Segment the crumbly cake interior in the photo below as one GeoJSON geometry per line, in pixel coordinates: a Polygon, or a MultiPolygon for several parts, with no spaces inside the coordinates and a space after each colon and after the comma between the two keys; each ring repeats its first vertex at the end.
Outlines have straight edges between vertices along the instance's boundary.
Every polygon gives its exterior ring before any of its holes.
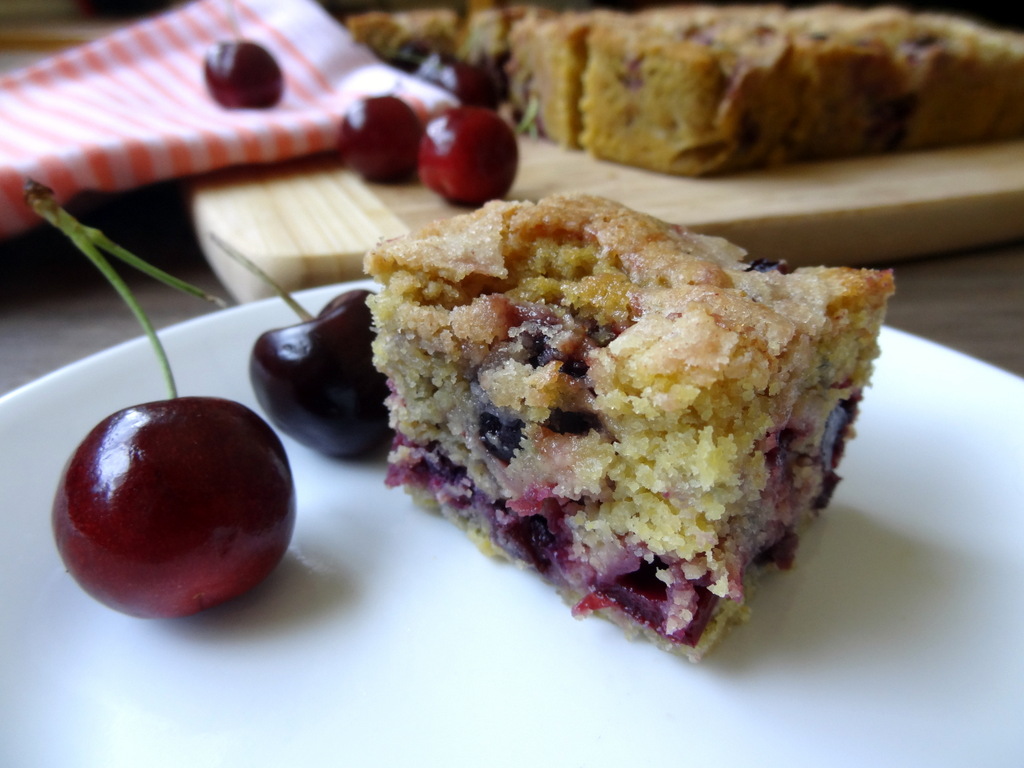
{"type": "Polygon", "coordinates": [[[365,267],[383,286],[371,302],[376,325],[375,362],[391,381],[389,404],[395,434],[387,480],[465,528],[483,549],[533,569],[556,586],[578,616],[597,613],[695,661],[700,658],[729,624],[746,616],[749,582],[764,566],[790,567],[801,530],[828,502],[838,478],[836,469],[869,376],[892,279],[886,271],[827,268],[786,269],[784,265],[745,260],[745,252],[721,239],[700,236],[600,198],[559,194],[534,203],[498,202],[381,245],[368,254],[365,267]]]}

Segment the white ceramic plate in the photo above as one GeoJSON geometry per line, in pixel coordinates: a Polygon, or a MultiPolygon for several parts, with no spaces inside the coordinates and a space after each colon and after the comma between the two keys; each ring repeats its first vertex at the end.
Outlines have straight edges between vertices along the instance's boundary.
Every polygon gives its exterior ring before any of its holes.
{"type": "MultiPolygon", "coordinates": [[[[148,343],[140,339],[68,367],[0,400],[2,524],[0,539],[0,764],[8,768],[182,766],[638,766],[647,765],[788,766],[1016,766],[1024,756],[1024,470],[1024,380],[929,343],[886,328],[877,376],[842,468],[845,479],[824,518],[804,540],[795,571],[769,578],[755,600],[753,617],[699,666],[625,639],[603,620],[575,621],[554,593],[524,571],[483,557],[456,528],[412,506],[401,491],[383,488],[383,457],[352,463],[330,461],[287,441],[299,489],[300,517],[291,553],[266,584],[232,604],[186,620],[144,621],[121,616],[92,601],[65,575],[51,542],[48,516],[52,491],[66,457],[96,421],[122,407],[164,395],[148,343]]],[[[182,394],[224,395],[254,405],[245,374],[249,346],[261,330],[295,321],[279,300],[219,312],[165,331],[182,394]]],[[[315,310],[341,289],[334,287],[299,294],[315,310]]]]}

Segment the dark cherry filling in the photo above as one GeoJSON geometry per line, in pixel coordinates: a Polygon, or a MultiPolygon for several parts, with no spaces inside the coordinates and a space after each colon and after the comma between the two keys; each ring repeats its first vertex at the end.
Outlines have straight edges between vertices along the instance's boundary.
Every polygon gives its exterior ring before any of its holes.
{"type": "Polygon", "coordinates": [[[848,428],[855,418],[858,406],[859,397],[853,397],[839,402],[829,415],[827,419],[821,446],[821,462],[828,471],[836,468],[841,460],[848,428]]]}
{"type": "MultiPolygon", "coordinates": [[[[411,486],[428,490],[438,498],[444,497],[446,501],[462,508],[469,507],[472,498],[458,497],[460,501],[447,490],[464,487],[470,484],[464,467],[456,465],[436,449],[436,445],[430,445],[420,451],[420,458],[416,462],[399,464],[389,463],[384,483],[389,487],[411,486]]],[[[396,433],[392,445],[393,449],[401,446],[417,448],[416,444],[411,442],[403,435],[396,433]]]]}
{"type": "Polygon", "coordinates": [[[589,367],[582,359],[568,359],[563,362],[559,370],[560,372],[573,378],[582,378],[587,374],[589,367]]]}
{"type": "MultiPolygon", "coordinates": [[[[487,368],[513,360],[538,368],[557,362],[559,373],[564,374],[572,393],[559,408],[554,408],[544,425],[548,430],[560,434],[581,435],[601,428],[600,420],[595,414],[575,406],[572,401],[585,400],[585,378],[589,370],[586,358],[588,351],[608,341],[609,331],[590,321],[568,322],[544,303],[505,301],[510,340],[493,348],[481,368],[487,368]]],[[[523,443],[525,423],[511,411],[494,407],[480,387],[475,382],[473,388],[478,416],[477,433],[488,454],[508,463],[523,443]]]]}
{"type": "Polygon", "coordinates": [[[541,513],[522,517],[512,515],[504,523],[497,523],[496,538],[501,546],[511,554],[530,564],[542,575],[548,576],[555,561],[555,551],[559,542],[550,529],[546,518],[541,513]]]}
{"type": "Polygon", "coordinates": [[[695,589],[698,600],[694,618],[684,630],[676,635],[680,642],[691,647],[697,644],[704,632],[714,613],[714,610],[721,598],[720,598],[705,587],[697,585],[695,589]]]}
{"type": "Polygon", "coordinates": [[[544,335],[538,332],[523,332],[520,336],[520,341],[528,356],[527,362],[534,368],[542,367],[546,365],[550,362],[558,359],[558,351],[548,345],[544,335]]]}
{"type": "MultiPolygon", "coordinates": [[[[489,523],[493,541],[513,558],[530,565],[550,582],[588,592],[572,610],[577,616],[601,609],[614,608],[673,642],[692,647],[698,643],[721,600],[700,581],[689,581],[697,600],[694,617],[687,626],[671,634],[664,631],[669,610],[667,584],[657,576],[667,565],[658,557],[642,562],[637,570],[602,581],[599,574],[588,572],[572,557],[572,539],[563,520],[575,509],[575,502],[548,496],[530,505],[531,514],[520,514],[507,508],[503,501],[490,499],[476,490],[462,467],[455,465],[433,445],[419,448],[417,457],[407,464],[390,464],[386,482],[391,487],[410,485],[427,490],[462,516],[478,515],[489,523]]],[[[791,564],[798,540],[797,532],[785,529],[750,560],[756,566],[773,564],[785,569],[791,564]]],[[[395,438],[395,446],[418,447],[399,434],[395,438]]]]}
{"type": "Polygon", "coordinates": [[[867,130],[867,136],[869,148],[886,151],[898,148],[906,136],[907,130],[907,124],[917,105],[917,98],[913,93],[902,96],[877,104],[869,116],[869,124],[867,130]]]}
{"type": "Polygon", "coordinates": [[[686,627],[672,634],[664,632],[667,616],[667,585],[655,575],[663,565],[656,557],[653,563],[644,562],[637,571],[618,577],[613,583],[596,588],[575,606],[574,613],[579,615],[602,609],[617,608],[639,623],[644,625],[670,640],[691,647],[696,646],[714,613],[720,599],[705,586],[691,582],[697,601],[693,619],[686,627]]]}
{"type": "Polygon", "coordinates": [[[596,588],[593,593],[611,601],[635,620],[656,630],[664,626],[667,591],[667,585],[656,576],[663,565],[656,557],[654,562],[649,563],[644,561],[637,570],[617,577],[613,583],[596,588]]]}
{"type": "Polygon", "coordinates": [[[744,271],[749,272],[769,272],[776,271],[782,274],[789,274],[792,270],[785,261],[775,261],[764,259],[755,259],[748,264],[744,271]]]}
{"type": "Polygon", "coordinates": [[[527,363],[536,368],[542,367],[553,361],[561,362],[560,372],[565,373],[575,378],[580,378],[585,375],[589,367],[584,360],[586,343],[582,337],[573,338],[568,344],[563,344],[562,348],[557,348],[551,345],[543,332],[536,329],[521,332],[519,339],[527,356],[527,363]]]}
{"type": "Polygon", "coordinates": [[[821,446],[820,459],[822,466],[822,488],[814,503],[814,508],[821,509],[828,505],[841,477],[835,471],[842,457],[849,428],[857,414],[860,396],[856,395],[838,403],[827,419],[821,446]]]}
{"type": "MultiPolygon", "coordinates": [[[[851,423],[856,419],[860,394],[839,402],[827,417],[818,456],[806,456],[794,451],[792,445],[800,435],[790,428],[784,428],[775,437],[775,444],[766,454],[766,463],[773,479],[769,486],[776,493],[784,493],[789,484],[790,466],[796,461],[809,461],[819,464],[821,468],[822,485],[818,495],[812,503],[813,509],[822,509],[828,504],[840,479],[835,470],[840,462],[851,423]]],[[[780,499],[775,499],[772,503],[781,503],[780,499]]]]}
{"type": "Polygon", "coordinates": [[[515,303],[510,308],[509,327],[518,331],[517,338],[521,354],[511,353],[519,360],[528,362],[532,367],[542,367],[553,361],[562,362],[561,372],[573,378],[581,378],[587,374],[588,366],[585,360],[588,352],[592,349],[607,346],[618,334],[614,329],[601,326],[591,319],[577,319],[568,324],[546,305],[535,303],[515,303]]]}
{"type": "Polygon", "coordinates": [[[478,434],[484,447],[490,454],[503,461],[509,462],[522,442],[524,422],[518,418],[505,420],[493,413],[486,411],[480,414],[478,434]]]}
{"type": "Polygon", "coordinates": [[[545,427],[556,433],[580,435],[600,428],[600,422],[596,415],[587,412],[565,411],[558,409],[553,409],[550,416],[545,423],[545,427]]]}
{"type": "Polygon", "coordinates": [[[775,446],[766,453],[765,458],[769,470],[780,473],[784,471],[790,460],[791,455],[790,446],[797,436],[795,431],[788,428],[784,428],[777,434],[775,446]]]}

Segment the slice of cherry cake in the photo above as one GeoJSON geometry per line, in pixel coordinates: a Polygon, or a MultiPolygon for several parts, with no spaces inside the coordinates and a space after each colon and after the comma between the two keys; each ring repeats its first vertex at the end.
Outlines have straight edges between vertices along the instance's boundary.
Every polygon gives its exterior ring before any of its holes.
{"type": "Polygon", "coordinates": [[[430,225],[414,235],[383,243],[367,255],[366,268],[383,286],[371,303],[376,325],[375,362],[391,381],[389,404],[395,435],[386,479],[465,528],[484,550],[530,567],[554,584],[580,617],[596,612],[693,660],[698,660],[732,622],[745,618],[748,583],[765,566],[790,567],[801,530],[827,504],[838,479],[835,471],[877,352],[876,338],[893,285],[889,272],[840,268],[786,269],[784,265],[744,260],[746,252],[722,239],[700,236],[598,197],[560,194],[534,203],[493,202],[472,213],[430,225]]]}

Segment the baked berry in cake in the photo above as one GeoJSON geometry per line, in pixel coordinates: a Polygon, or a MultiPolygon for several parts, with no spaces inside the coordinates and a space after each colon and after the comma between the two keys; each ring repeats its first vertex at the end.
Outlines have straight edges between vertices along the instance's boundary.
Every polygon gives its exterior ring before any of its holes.
{"type": "Polygon", "coordinates": [[[700,236],[598,197],[559,194],[536,202],[497,202],[375,247],[364,264],[382,288],[371,301],[376,328],[375,363],[389,377],[391,423],[396,432],[386,480],[463,527],[485,552],[507,557],[550,581],[580,616],[599,614],[695,661],[700,658],[730,624],[747,616],[750,582],[766,567],[789,568],[803,528],[827,505],[838,479],[837,470],[877,354],[876,338],[893,285],[890,272],[841,268],[786,268],[784,264],[747,259],[744,251],[722,239],[700,236]]]}

